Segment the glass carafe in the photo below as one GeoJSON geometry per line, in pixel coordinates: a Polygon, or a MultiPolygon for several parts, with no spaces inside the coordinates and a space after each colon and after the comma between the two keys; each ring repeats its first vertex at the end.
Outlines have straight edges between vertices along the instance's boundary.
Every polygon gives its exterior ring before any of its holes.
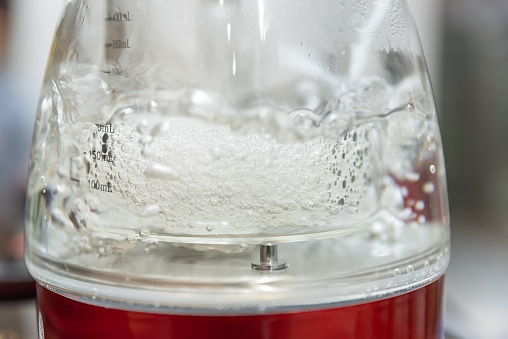
{"type": "Polygon", "coordinates": [[[421,46],[405,0],[322,0],[318,1],[212,0],[67,0],[64,5],[43,85],[32,147],[27,209],[27,268],[38,282],[39,334],[54,338],[130,337],[216,338],[439,338],[442,334],[443,277],[449,258],[449,227],[443,155],[434,100],[421,46]]]}

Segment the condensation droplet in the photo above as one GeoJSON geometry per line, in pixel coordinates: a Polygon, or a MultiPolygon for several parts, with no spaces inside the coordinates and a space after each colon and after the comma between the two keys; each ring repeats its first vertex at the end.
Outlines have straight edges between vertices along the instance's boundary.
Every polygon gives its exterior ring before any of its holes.
{"type": "Polygon", "coordinates": [[[210,149],[210,154],[214,160],[216,160],[220,158],[222,154],[222,153],[221,149],[217,147],[214,147],[210,149]]]}
{"type": "Polygon", "coordinates": [[[434,192],[435,188],[434,183],[432,182],[426,182],[423,186],[423,192],[429,194],[434,192]]]}
{"type": "Polygon", "coordinates": [[[435,165],[430,165],[429,169],[432,174],[435,174],[436,173],[436,169],[435,165]]]}
{"type": "Polygon", "coordinates": [[[410,264],[407,268],[407,273],[413,273],[414,271],[414,267],[411,265],[410,264]]]}
{"type": "Polygon", "coordinates": [[[132,108],[128,107],[123,109],[119,112],[119,117],[124,120],[127,120],[131,118],[134,112],[134,110],[132,108]]]}
{"type": "Polygon", "coordinates": [[[147,169],[145,171],[145,176],[149,178],[155,179],[168,180],[174,180],[179,178],[179,173],[173,169],[169,167],[156,163],[154,163],[149,165],[147,169]]]}
{"type": "Polygon", "coordinates": [[[425,261],[424,266],[426,268],[428,268],[430,265],[431,264],[427,261],[425,261]]]}
{"type": "Polygon", "coordinates": [[[156,240],[148,240],[150,241],[145,241],[144,243],[147,249],[148,248],[150,250],[154,250],[158,245],[158,241],[156,240]]]}
{"type": "Polygon", "coordinates": [[[142,238],[148,238],[150,236],[150,232],[148,228],[141,228],[143,229],[139,230],[139,236],[142,238]]]}
{"type": "Polygon", "coordinates": [[[112,251],[111,247],[107,246],[103,247],[100,247],[99,250],[99,254],[102,256],[106,256],[111,254],[112,252],[112,251]]]}
{"type": "Polygon", "coordinates": [[[169,130],[170,124],[169,126],[169,122],[165,121],[165,122],[158,124],[152,129],[151,134],[154,137],[161,135],[165,133],[169,130]]]}
{"type": "Polygon", "coordinates": [[[421,211],[422,210],[425,208],[425,203],[421,200],[420,200],[416,202],[414,206],[414,209],[421,211]]]}
{"type": "Polygon", "coordinates": [[[149,204],[151,205],[146,205],[140,213],[139,215],[142,217],[149,217],[157,215],[161,210],[159,205],[157,204],[149,204]]]}
{"type": "Polygon", "coordinates": [[[407,197],[409,193],[408,188],[404,186],[401,186],[400,189],[400,191],[403,197],[407,197]]]}
{"type": "Polygon", "coordinates": [[[401,273],[399,269],[397,267],[395,270],[394,268],[393,275],[394,276],[400,276],[401,273]]]}
{"type": "Polygon", "coordinates": [[[209,232],[212,232],[214,228],[213,225],[210,224],[206,226],[206,230],[209,232]]]}
{"type": "Polygon", "coordinates": [[[354,206],[350,206],[348,210],[349,213],[352,214],[357,214],[358,212],[358,208],[354,206]]]}
{"type": "Polygon", "coordinates": [[[137,126],[136,130],[140,133],[143,134],[147,132],[148,128],[148,121],[145,119],[143,119],[137,126]]]}

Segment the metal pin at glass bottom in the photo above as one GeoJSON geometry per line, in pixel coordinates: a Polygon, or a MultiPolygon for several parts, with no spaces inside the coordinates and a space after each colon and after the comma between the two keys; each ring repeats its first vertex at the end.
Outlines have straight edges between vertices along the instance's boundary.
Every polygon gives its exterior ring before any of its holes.
{"type": "Polygon", "coordinates": [[[286,262],[282,261],[279,262],[278,257],[278,245],[274,243],[261,243],[260,246],[260,261],[251,264],[251,268],[258,270],[270,271],[275,270],[281,270],[285,269],[289,266],[286,262]]]}

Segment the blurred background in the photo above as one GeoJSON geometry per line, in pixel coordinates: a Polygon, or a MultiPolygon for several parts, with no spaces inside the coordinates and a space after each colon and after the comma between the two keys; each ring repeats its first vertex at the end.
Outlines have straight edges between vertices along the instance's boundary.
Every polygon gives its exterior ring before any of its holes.
{"type": "MultiPolygon", "coordinates": [[[[410,0],[422,41],[434,88],[442,130],[448,178],[452,233],[452,257],[447,275],[446,326],[446,339],[487,338],[508,338],[508,295],[506,288],[508,276],[508,132],[508,63],[508,0],[410,0]]],[[[62,0],[46,0],[42,1],[20,0],[0,1],[0,273],[1,291],[9,283],[13,292],[7,295],[0,293],[0,339],[36,338],[35,302],[30,296],[33,291],[18,282],[29,281],[22,260],[23,199],[27,173],[28,152],[39,92],[51,43],[62,0]]]]}

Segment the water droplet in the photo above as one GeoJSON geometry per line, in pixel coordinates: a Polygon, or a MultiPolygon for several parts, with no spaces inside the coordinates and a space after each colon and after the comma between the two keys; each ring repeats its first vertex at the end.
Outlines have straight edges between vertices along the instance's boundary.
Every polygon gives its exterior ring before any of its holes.
{"type": "Polygon", "coordinates": [[[436,169],[435,165],[430,165],[429,169],[432,174],[435,174],[436,173],[436,169]]]}
{"type": "Polygon", "coordinates": [[[206,230],[209,232],[212,232],[214,228],[213,225],[209,224],[206,226],[206,230]]]}
{"type": "Polygon", "coordinates": [[[401,273],[399,269],[397,267],[395,270],[394,268],[393,275],[394,276],[400,276],[401,273]]]}
{"type": "Polygon", "coordinates": [[[431,264],[427,261],[425,261],[424,266],[426,268],[428,268],[430,265],[431,264]]]}
{"type": "Polygon", "coordinates": [[[145,244],[146,248],[148,248],[150,250],[154,250],[158,245],[158,241],[156,240],[150,240],[142,242],[145,244]]]}
{"type": "Polygon", "coordinates": [[[139,235],[140,237],[145,239],[149,237],[150,236],[150,232],[148,228],[143,228],[139,230],[139,235]]]}
{"type": "Polygon", "coordinates": [[[414,267],[411,265],[410,264],[407,268],[407,273],[413,273],[414,271],[414,267]]]}
{"type": "Polygon", "coordinates": [[[417,223],[424,224],[426,221],[426,217],[424,215],[420,215],[417,220],[419,222],[417,223]]]}

